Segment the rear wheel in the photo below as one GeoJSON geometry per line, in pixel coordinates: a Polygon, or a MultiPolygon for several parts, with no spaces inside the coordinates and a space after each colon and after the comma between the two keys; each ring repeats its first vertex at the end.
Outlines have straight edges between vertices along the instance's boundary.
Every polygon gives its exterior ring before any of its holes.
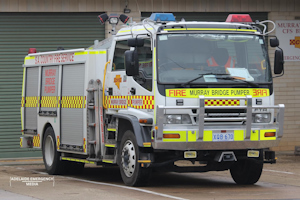
{"type": "Polygon", "coordinates": [[[56,151],[57,147],[56,144],[55,135],[52,127],[48,127],[45,132],[44,134],[42,146],[43,159],[44,163],[47,173],[51,175],[60,174],[62,173],[65,166],[63,165],[65,164],[64,162],[60,160],[60,153],[56,151]]]}
{"type": "Polygon", "coordinates": [[[239,160],[230,168],[230,172],[233,179],[237,184],[248,185],[255,184],[259,179],[261,175],[263,167],[263,160],[261,159],[256,159],[249,158],[245,159],[239,160]]]}
{"type": "Polygon", "coordinates": [[[142,168],[140,164],[138,163],[139,155],[140,151],[136,141],[136,139],[132,131],[131,130],[127,130],[124,134],[121,141],[121,148],[120,148],[118,157],[119,161],[118,161],[122,178],[124,183],[129,186],[139,186],[147,184],[148,181],[150,176],[151,172],[149,168],[142,168]]]}

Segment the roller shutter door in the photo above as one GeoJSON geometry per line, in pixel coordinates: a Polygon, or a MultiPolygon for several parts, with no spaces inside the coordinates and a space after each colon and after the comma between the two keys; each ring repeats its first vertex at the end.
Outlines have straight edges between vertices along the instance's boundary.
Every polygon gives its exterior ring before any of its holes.
{"type": "Polygon", "coordinates": [[[21,128],[20,111],[22,86],[23,72],[22,64],[24,63],[24,58],[27,54],[29,48],[36,48],[37,52],[50,51],[56,50],[59,46],[65,49],[80,48],[85,48],[91,46],[96,39],[102,41],[105,37],[105,27],[99,24],[97,17],[100,13],[0,13],[0,158],[4,158],[41,156],[41,152],[33,149],[19,149],[19,139],[21,135],[21,128]]]}

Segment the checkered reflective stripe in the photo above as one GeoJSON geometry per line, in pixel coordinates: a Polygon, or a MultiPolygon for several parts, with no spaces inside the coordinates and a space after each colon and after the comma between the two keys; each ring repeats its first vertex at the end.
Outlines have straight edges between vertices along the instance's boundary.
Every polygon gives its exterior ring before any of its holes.
{"type": "Polygon", "coordinates": [[[86,97],[84,96],[62,96],[60,101],[61,107],[62,108],[86,108],[86,97]]]}
{"type": "Polygon", "coordinates": [[[122,108],[124,109],[128,107],[128,99],[129,101],[128,97],[130,96],[109,96],[107,97],[106,95],[105,100],[106,105],[108,105],[108,108],[122,108]],[[125,103],[120,103],[120,100],[125,100],[125,103]],[[115,101],[116,103],[113,102],[115,101]]]}
{"type": "Polygon", "coordinates": [[[36,147],[40,147],[40,135],[38,134],[37,136],[33,136],[33,146],[36,147]]]}
{"type": "Polygon", "coordinates": [[[140,109],[154,109],[154,96],[129,96],[129,104],[128,106],[133,108],[140,109]],[[134,102],[138,100],[142,100],[140,105],[138,105],[139,103],[134,102]]]}
{"type": "Polygon", "coordinates": [[[41,107],[56,108],[58,105],[58,99],[60,99],[56,96],[42,96],[41,99],[41,103],[40,101],[41,107]]]}
{"type": "Polygon", "coordinates": [[[22,107],[38,107],[38,101],[39,103],[38,98],[37,96],[33,96],[31,97],[22,97],[21,104],[22,107]]]}
{"type": "Polygon", "coordinates": [[[205,100],[205,106],[239,106],[240,104],[240,100],[238,99],[230,99],[228,100],[205,100]]]}
{"type": "Polygon", "coordinates": [[[24,146],[21,144],[23,144],[23,140],[24,139],[20,138],[20,147],[24,146]]]}
{"type": "Polygon", "coordinates": [[[37,107],[42,106],[40,107],[55,108],[59,107],[66,108],[86,108],[86,96],[65,96],[61,97],[55,96],[42,96],[40,97],[34,96],[32,97],[22,97],[21,103],[21,107],[37,107]]]}
{"type": "Polygon", "coordinates": [[[138,96],[106,96],[105,99],[105,103],[109,109],[110,108],[125,109],[129,107],[130,107],[138,109],[154,109],[154,96],[142,96],[136,95],[138,96]],[[125,102],[121,100],[125,100],[127,102],[125,102]]]}

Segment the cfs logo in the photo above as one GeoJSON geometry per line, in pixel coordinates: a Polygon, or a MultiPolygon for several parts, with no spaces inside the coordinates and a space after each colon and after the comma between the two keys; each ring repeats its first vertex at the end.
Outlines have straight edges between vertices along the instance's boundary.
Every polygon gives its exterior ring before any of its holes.
{"type": "Polygon", "coordinates": [[[294,45],[296,49],[297,48],[300,48],[300,36],[296,37],[295,37],[294,41],[292,38],[290,41],[290,45],[294,45]]]}

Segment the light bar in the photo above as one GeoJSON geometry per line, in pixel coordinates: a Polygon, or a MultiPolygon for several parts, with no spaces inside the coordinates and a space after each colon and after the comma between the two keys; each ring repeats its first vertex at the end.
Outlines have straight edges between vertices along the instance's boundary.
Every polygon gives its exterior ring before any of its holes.
{"type": "Polygon", "coordinates": [[[153,21],[159,21],[157,20],[164,21],[175,21],[175,18],[173,14],[171,13],[152,13],[149,19],[153,21]]]}
{"type": "Polygon", "coordinates": [[[245,23],[253,22],[249,14],[232,14],[228,15],[228,16],[226,20],[226,22],[247,22],[245,23]]]}

